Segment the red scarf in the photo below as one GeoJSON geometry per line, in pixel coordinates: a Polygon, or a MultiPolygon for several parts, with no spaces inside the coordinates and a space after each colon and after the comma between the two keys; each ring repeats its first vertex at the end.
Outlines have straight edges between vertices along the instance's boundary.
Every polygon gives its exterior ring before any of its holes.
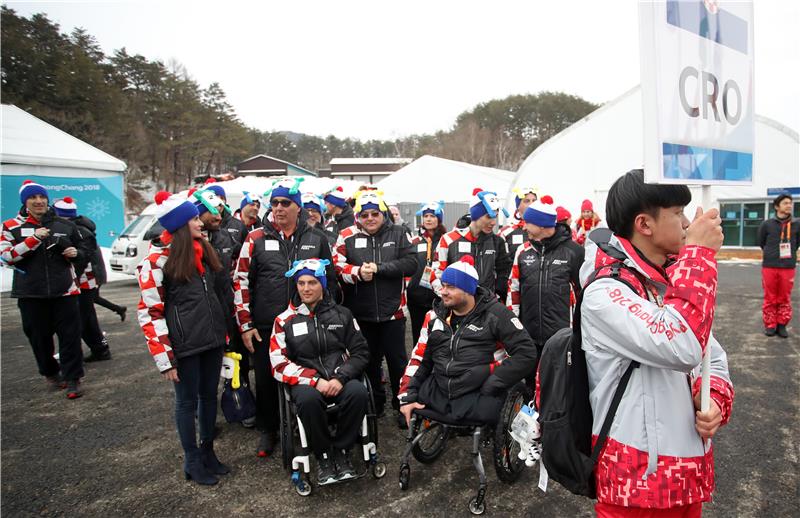
{"type": "MultiPolygon", "coordinates": [[[[205,269],[202,262],[203,256],[203,248],[198,238],[193,240],[194,258],[194,262],[197,270],[201,276],[205,274],[205,269]]],[[[160,236],[161,242],[166,245],[171,243],[173,236],[165,229],[160,236]]]]}

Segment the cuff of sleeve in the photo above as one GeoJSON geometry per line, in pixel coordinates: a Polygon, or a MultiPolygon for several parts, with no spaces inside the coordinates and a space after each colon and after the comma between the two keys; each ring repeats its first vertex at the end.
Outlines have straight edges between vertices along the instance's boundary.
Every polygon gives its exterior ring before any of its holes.
{"type": "Polygon", "coordinates": [[[241,333],[243,333],[252,329],[253,329],[253,326],[251,322],[247,322],[247,323],[241,325],[240,328],[241,333]]]}
{"type": "Polygon", "coordinates": [[[319,376],[314,376],[313,378],[312,376],[310,383],[308,384],[312,387],[316,387],[317,384],[320,378],[319,376]]]}
{"type": "Polygon", "coordinates": [[[690,250],[695,250],[698,252],[693,257],[703,257],[713,261],[716,256],[716,252],[712,249],[708,247],[700,245],[685,245],[680,255],[684,255],[683,251],[690,250]]]}

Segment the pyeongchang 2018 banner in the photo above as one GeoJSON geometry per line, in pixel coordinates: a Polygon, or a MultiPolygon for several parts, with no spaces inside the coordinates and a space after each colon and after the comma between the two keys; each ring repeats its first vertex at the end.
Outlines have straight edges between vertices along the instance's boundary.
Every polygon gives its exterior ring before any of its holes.
{"type": "Polygon", "coordinates": [[[751,184],[753,179],[754,130],[753,45],[753,1],[725,0],[664,0],[658,1],[641,1],[639,5],[640,31],[641,81],[643,104],[645,176],[649,183],[707,184],[751,184]]]}

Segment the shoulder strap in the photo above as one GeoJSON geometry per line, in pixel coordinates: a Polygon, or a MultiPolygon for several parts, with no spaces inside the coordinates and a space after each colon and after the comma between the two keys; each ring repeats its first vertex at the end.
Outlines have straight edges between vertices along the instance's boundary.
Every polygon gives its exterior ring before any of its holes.
{"type": "Polygon", "coordinates": [[[591,459],[593,464],[596,464],[600,453],[606,442],[610,428],[633,371],[641,365],[636,361],[631,361],[618,385],[598,436],[597,441],[592,451],[591,459]]]}

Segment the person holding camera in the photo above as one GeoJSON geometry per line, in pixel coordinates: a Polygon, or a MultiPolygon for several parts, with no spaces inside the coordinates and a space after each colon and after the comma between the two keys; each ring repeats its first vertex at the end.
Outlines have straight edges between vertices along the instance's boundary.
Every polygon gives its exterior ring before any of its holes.
{"type": "Polygon", "coordinates": [[[0,259],[14,270],[11,297],[16,298],[20,311],[23,329],[31,344],[40,374],[45,377],[49,388],[54,391],[66,388],[69,400],[81,397],[80,380],[84,373],[81,346],[81,319],[79,305],[80,292],[75,271],[83,271],[90,257],[90,251],[85,248],[84,241],[76,225],[65,219],[57,216],[49,205],[49,196],[45,187],[26,179],[19,191],[22,207],[17,216],[3,222],[0,240],[0,259]],[[54,357],[54,332],[59,338],[59,352],[58,361],[54,357]]]}

